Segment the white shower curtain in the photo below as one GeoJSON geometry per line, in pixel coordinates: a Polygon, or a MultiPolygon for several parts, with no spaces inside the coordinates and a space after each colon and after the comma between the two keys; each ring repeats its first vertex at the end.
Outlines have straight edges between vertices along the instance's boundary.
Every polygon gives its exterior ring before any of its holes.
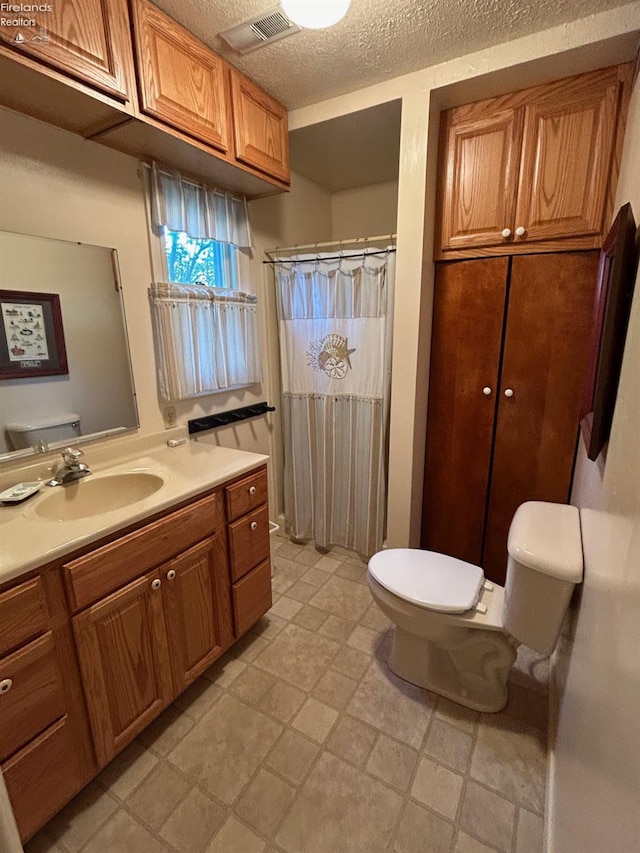
{"type": "Polygon", "coordinates": [[[385,531],[387,429],[390,386],[392,313],[395,254],[385,252],[360,254],[334,259],[327,253],[305,259],[278,263],[275,267],[280,338],[285,468],[284,475],[285,529],[295,539],[313,539],[320,548],[338,544],[368,556],[381,548],[385,531]]]}

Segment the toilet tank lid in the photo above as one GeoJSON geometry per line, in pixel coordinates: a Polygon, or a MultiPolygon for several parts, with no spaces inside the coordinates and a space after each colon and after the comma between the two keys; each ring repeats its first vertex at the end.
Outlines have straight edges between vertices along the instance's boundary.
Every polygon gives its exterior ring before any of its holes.
{"type": "Polygon", "coordinates": [[[34,418],[27,421],[12,422],[6,424],[7,431],[14,432],[25,432],[70,424],[74,424],[80,421],[80,414],[69,412],[42,418],[34,418]]]}
{"type": "Polygon", "coordinates": [[[527,567],[566,582],[581,583],[583,575],[583,557],[579,510],[576,506],[537,501],[530,501],[523,504],[517,509],[510,527],[507,546],[510,557],[527,567]]]}

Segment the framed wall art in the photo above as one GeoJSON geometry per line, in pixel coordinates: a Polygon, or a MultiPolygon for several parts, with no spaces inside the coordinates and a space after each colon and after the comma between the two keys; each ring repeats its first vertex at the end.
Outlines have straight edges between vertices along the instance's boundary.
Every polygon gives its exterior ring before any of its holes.
{"type": "Polygon", "coordinates": [[[636,225],[630,203],[626,203],[619,211],[601,249],[595,301],[589,363],[582,408],[581,430],[587,450],[588,458],[595,461],[609,439],[615,405],[638,262],[638,249],[636,239],[636,225]]]}
{"type": "Polygon", "coordinates": [[[68,373],[68,368],[59,296],[55,294],[7,290],[0,290],[0,380],[28,378],[68,373]]]}

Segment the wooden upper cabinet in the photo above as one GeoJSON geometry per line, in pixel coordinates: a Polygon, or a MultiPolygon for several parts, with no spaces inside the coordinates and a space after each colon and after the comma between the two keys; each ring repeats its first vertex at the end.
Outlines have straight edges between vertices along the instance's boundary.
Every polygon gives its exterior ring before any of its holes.
{"type": "Polygon", "coordinates": [[[502,230],[513,220],[516,198],[522,121],[514,109],[499,110],[491,115],[450,117],[443,135],[446,140],[445,193],[447,204],[443,207],[442,236],[443,244],[452,248],[502,242],[502,230]]]}
{"type": "Polygon", "coordinates": [[[525,117],[521,165],[521,176],[515,224],[526,228],[522,240],[540,240],[567,237],[599,235],[603,228],[603,212],[615,138],[619,83],[615,75],[606,72],[600,81],[578,78],[546,96],[542,96],[524,108],[525,117]]]}
{"type": "Polygon", "coordinates": [[[233,111],[236,159],[265,173],[288,183],[290,178],[287,111],[284,106],[235,69],[230,68],[233,111]]]}
{"type": "Polygon", "coordinates": [[[135,40],[135,53],[141,108],[143,112],[225,153],[230,150],[230,117],[226,62],[185,29],[147,0],[134,0],[132,5],[135,40]]]}
{"type": "Polygon", "coordinates": [[[37,21],[37,27],[24,27],[19,31],[26,39],[16,44],[17,27],[0,27],[0,41],[44,63],[110,95],[125,101],[129,98],[126,73],[126,57],[130,52],[129,20],[126,0],[54,0],[47,12],[30,11],[24,16],[37,21]]]}
{"type": "Polygon", "coordinates": [[[631,67],[627,63],[450,110],[442,115],[437,259],[543,251],[598,248],[611,213],[611,199],[614,194],[629,95],[631,67]]]}

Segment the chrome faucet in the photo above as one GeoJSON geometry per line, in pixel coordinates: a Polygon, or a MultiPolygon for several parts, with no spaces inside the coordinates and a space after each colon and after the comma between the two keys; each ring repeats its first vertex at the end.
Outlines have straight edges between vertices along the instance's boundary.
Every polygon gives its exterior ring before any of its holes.
{"type": "Polygon", "coordinates": [[[81,450],[68,447],[62,453],[64,463],[56,472],[54,478],[48,481],[46,485],[53,486],[64,485],[75,481],[85,477],[92,473],[87,464],[79,461],[85,455],[81,450]]]}

